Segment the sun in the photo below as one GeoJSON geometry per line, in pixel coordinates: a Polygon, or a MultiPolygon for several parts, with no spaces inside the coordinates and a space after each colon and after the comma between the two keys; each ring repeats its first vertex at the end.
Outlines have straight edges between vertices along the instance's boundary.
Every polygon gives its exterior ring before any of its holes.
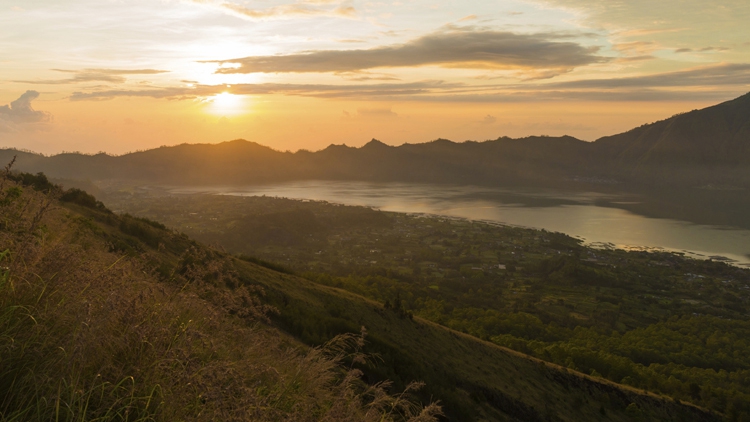
{"type": "Polygon", "coordinates": [[[237,95],[226,92],[221,93],[207,98],[208,105],[207,109],[210,113],[223,116],[238,115],[247,112],[247,106],[245,97],[241,95],[237,95]]]}

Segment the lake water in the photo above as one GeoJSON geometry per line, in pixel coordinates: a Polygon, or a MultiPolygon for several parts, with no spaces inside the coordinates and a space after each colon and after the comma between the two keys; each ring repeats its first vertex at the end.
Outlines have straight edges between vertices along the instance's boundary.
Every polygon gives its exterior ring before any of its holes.
{"type": "Polygon", "coordinates": [[[736,265],[750,267],[750,230],[731,227],[700,225],[678,220],[641,216],[617,207],[638,198],[597,193],[567,192],[539,189],[514,189],[416,184],[321,181],[300,181],[268,185],[235,187],[187,188],[171,189],[175,193],[207,193],[242,196],[273,196],[299,199],[322,200],[339,204],[368,206],[386,211],[443,215],[478,220],[483,220],[560,232],[583,239],[590,244],[610,244],[615,247],[640,249],[657,248],[684,253],[700,258],[726,259],[736,265]]]}

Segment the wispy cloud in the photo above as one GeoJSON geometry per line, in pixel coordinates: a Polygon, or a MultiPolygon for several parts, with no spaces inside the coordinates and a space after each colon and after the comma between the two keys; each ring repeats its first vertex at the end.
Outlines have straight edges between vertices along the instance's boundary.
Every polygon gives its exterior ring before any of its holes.
{"type": "Polygon", "coordinates": [[[368,108],[358,108],[354,114],[346,110],[342,111],[342,119],[346,121],[353,121],[363,119],[381,119],[396,118],[400,116],[397,113],[393,111],[391,107],[372,107],[368,108]]]}
{"type": "Polygon", "coordinates": [[[337,72],[336,75],[341,77],[346,80],[351,81],[363,82],[368,81],[397,81],[401,79],[391,74],[383,73],[376,73],[364,71],[358,71],[356,72],[337,72]]]}
{"type": "Polygon", "coordinates": [[[180,100],[211,96],[224,92],[240,95],[253,95],[276,94],[291,95],[324,98],[350,98],[354,97],[369,98],[376,98],[382,96],[406,96],[430,93],[463,86],[463,84],[438,81],[422,81],[424,82],[341,85],[313,84],[281,84],[275,83],[253,84],[236,84],[228,88],[224,85],[199,85],[192,87],[178,87],[158,88],[143,90],[106,90],[87,92],[74,92],[69,99],[74,101],[89,100],[105,100],[120,97],[147,97],[161,99],[173,99],[180,100]]]}
{"type": "Polygon", "coordinates": [[[346,2],[335,0],[302,0],[292,3],[261,9],[248,7],[244,5],[228,1],[218,0],[190,0],[194,3],[209,6],[243,19],[256,20],[286,19],[304,17],[318,17],[322,16],[346,18],[354,18],[357,14],[356,9],[346,2]]]}
{"type": "Polygon", "coordinates": [[[658,44],[654,42],[650,41],[635,41],[633,42],[625,42],[613,44],[613,48],[619,52],[624,54],[631,55],[644,55],[652,53],[660,48],[658,44]]]}
{"type": "Polygon", "coordinates": [[[497,118],[496,117],[489,114],[487,114],[483,119],[479,121],[479,123],[485,125],[489,125],[493,124],[497,122],[497,118]]]}
{"type": "Polygon", "coordinates": [[[477,15],[472,14],[459,19],[459,22],[464,22],[468,21],[477,20],[478,19],[477,15]]]}
{"type": "Polygon", "coordinates": [[[337,99],[351,99],[377,101],[475,102],[480,103],[583,101],[659,101],[724,99],[744,93],[750,84],[750,64],[722,64],[673,72],[624,78],[592,79],[553,83],[528,82],[513,84],[469,84],[457,82],[429,81],[393,83],[305,84],[266,83],[262,84],[236,84],[228,88],[224,85],[196,85],[192,87],[178,87],[143,89],[103,90],[87,92],[76,92],[69,98],[74,101],[91,100],[105,100],[117,97],[148,97],[160,99],[185,100],[207,97],[224,92],[240,95],[268,95],[272,94],[337,99]]]}
{"type": "Polygon", "coordinates": [[[580,66],[607,61],[608,58],[597,55],[598,47],[585,47],[574,42],[560,40],[569,36],[550,33],[526,35],[509,32],[459,30],[449,30],[426,35],[403,44],[356,50],[318,50],[296,54],[272,56],[256,56],[218,61],[218,63],[239,65],[239,67],[218,69],[217,73],[259,73],[347,72],[386,67],[408,67],[430,65],[460,68],[492,68],[507,69],[518,68],[541,69],[555,69],[559,72],[565,72],[580,66]]]}
{"type": "Polygon", "coordinates": [[[718,65],[704,66],[686,70],[648,75],[623,78],[592,79],[546,84],[545,87],[566,88],[605,89],[622,88],[655,88],[678,87],[713,87],[725,85],[750,85],[750,64],[720,64],[718,65]]]}
{"type": "Polygon", "coordinates": [[[729,49],[730,48],[722,47],[716,47],[708,46],[710,47],[698,48],[700,49],[686,48],[680,48],[675,50],[675,53],[679,53],[696,52],[700,53],[703,52],[719,52],[728,51],[729,49]]]}
{"type": "MultiPolygon", "coordinates": [[[[670,91],[651,89],[632,89],[617,91],[561,90],[515,91],[480,93],[426,95],[419,98],[411,98],[405,99],[423,102],[442,103],[481,103],[492,104],[515,103],[537,103],[541,102],[552,103],[564,103],[573,101],[590,102],[653,102],[676,101],[725,101],[746,93],[746,91],[738,89],[686,91],[678,90],[670,91]]],[[[387,101],[393,101],[397,98],[382,97],[387,101]]]]}
{"type": "Polygon", "coordinates": [[[642,55],[638,56],[626,56],[618,58],[613,61],[616,63],[628,63],[644,61],[650,60],[654,60],[658,57],[656,57],[652,55],[642,55]]]}
{"type": "Polygon", "coordinates": [[[384,36],[391,37],[396,37],[407,32],[407,30],[388,30],[384,31],[380,31],[379,33],[384,36]]]}
{"type": "Polygon", "coordinates": [[[71,77],[60,79],[36,80],[19,80],[13,81],[18,83],[39,84],[70,84],[92,82],[123,83],[128,79],[123,75],[149,75],[167,73],[168,71],[152,69],[84,69],[80,70],[52,69],[54,71],[73,75],[71,77]]]}
{"type": "Polygon", "coordinates": [[[391,108],[361,108],[357,109],[358,116],[379,118],[388,117],[398,117],[397,113],[393,112],[391,108]]]}
{"type": "MultiPolygon", "coordinates": [[[[579,23],[590,28],[600,28],[609,33],[613,40],[618,42],[627,41],[637,42],[651,41],[671,50],[683,47],[692,47],[697,44],[734,46],[747,40],[750,35],[750,27],[745,23],[750,21],[750,10],[747,0],[662,0],[655,2],[648,0],[617,0],[598,2],[587,0],[532,0],[536,2],[546,3],[553,7],[561,7],[566,10],[574,11],[579,23]]],[[[647,52],[634,55],[646,55],[651,54],[647,52]]],[[[691,51],[686,49],[681,52],[691,51]]]]}

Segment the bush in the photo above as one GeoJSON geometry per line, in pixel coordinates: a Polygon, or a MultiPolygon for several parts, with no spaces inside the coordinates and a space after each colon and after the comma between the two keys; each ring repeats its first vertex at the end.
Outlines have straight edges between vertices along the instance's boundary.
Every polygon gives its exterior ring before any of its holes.
{"type": "Polygon", "coordinates": [[[111,213],[104,205],[103,203],[99,201],[93,196],[82,190],[75,188],[70,188],[61,195],[60,200],[64,202],[74,203],[84,207],[106,212],[111,213]]]}

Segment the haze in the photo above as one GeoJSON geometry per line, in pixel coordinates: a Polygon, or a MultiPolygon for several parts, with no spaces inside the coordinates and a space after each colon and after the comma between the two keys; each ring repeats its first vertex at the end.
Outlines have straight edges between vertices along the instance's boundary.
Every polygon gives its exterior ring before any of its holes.
{"type": "Polygon", "coordinates": [[[582,0],[368,2],[329,0],[241,0],[25,1],[1,0],[0,11],[0,146],[23,148],[48,154],[69,151],[120,153],[182,143],[219,142],[241,137],[281,150],[320,149],[331,143],[361,146],[374,137],[390,145],[423,142],[438,138],[485,140],[502,136],[563,135],[592,140],[687,110],[705,107],[747,93],[750,80],[750,5],[744,0],[703,1],[691,0],[586,2],[582,0]]]}

